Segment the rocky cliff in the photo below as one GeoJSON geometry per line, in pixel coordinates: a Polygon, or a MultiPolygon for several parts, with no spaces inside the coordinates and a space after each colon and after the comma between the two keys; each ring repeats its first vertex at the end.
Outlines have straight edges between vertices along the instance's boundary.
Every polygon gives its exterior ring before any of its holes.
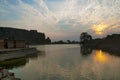
{"type": "Polygon", "coordinates": [[[51,43],[50,41],[48,42],[46,41],[49,41],[45,39],[46,37],[44,33],[38,32],[36,31],[38,30],[29,30],[31,31],[27,30],[21,29],[12,28],[4,27],[0,27],[0,39],[5,39],[18,40],[25,40],[27,43],[32,44],[45,44],[48,43],[46,44],[51,43]]]}

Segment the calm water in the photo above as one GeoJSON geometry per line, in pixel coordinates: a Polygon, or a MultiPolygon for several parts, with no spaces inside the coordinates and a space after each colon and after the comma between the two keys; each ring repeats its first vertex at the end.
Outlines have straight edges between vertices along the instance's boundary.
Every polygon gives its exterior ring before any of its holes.
{"type": "Polygon", "coordinates": [[[83,48],[81,49],[79,45],[44,45],[40,46],[35,46],[38,50],[42,51],[40,53],[28,56],[28,57],[15,60],[14,59],[12,63],[11,61],[11,66],[9,67],[10,71],[15,73],[15,76],[22,79],[23,80],[120,80],[120,57],[111,55],[100,50],[94,50],[92,51],[91,49],[83,48]]]}

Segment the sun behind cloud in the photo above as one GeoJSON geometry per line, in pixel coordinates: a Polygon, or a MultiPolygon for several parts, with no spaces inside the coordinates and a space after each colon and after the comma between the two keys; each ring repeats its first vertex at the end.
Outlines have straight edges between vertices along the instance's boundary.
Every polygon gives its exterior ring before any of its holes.
{"type": "Polygon", "coordinates": [[[93,32],[94,30],[96,34],[101,35],[105,33],[105,31],[108,27],[108,25],[104,24],[99,24],[97,25],[93,25],[92,30],[93,28],[93,32]]]}
{"type": "Polygon", "coordinates": [[[0,0],[0,26],[4,27],[8,27],[26,29],[28,30],[32,29],[40,31],[38,32],[43,32],[53,40],[64,39],[62,40],[75,39],[72,37],[75,37],[78,41],[79,39],[79,33],[86,31],[92,35],[94,35],[94,32],[95,32],[96,33],[94,37],[102,37],[108,34],[113,33],[119,33],[120,21],[119,17],[120,17],[119,12],[120,14],[120,0],[0,0]],[[94,23],[99,23],[94,25],[93,26],[94,23]],[[90,31],[95,31],[93,32],[90,31]],[[109,26],[109,30],[108,28],[109,26]]]}

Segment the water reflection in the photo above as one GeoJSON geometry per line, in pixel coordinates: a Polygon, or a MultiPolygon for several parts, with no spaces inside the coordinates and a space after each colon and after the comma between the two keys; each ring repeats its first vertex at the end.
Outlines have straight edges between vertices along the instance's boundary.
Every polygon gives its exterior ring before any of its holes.
{"type": "Polygon", "coordinates": [[[92,48],[82,45],[81,47],[80,45],[80,53],[83,55],[87,55],[92,53],[92,48]]]}
{"type": "Polygon", "coordinates": [[[97,50],[95,53],[94,59],[97,61],[98,61],[103,63],[107,61],[108,57],[106,53],[105,53],[101,50],[97,50]]]}
{"type": "Polygon", "coordinates": [[[17,58],[19,59],[14,59],[2,61],[0,63],[0,67],[7,69],[15,68],[24,66],[28,61],[28,59],[26,58],[17,58]]]}
{"type": "MultiPolygon", "coordinates": [[[[41,57],[45,57],[45,53],[41,52],[37,53],[35,53],[27,55],[25,55],[21,57],[21,55],[18,59],[18,57],[13,59],[12,58],[8,60],[6,60],[0,61],[0,67],[2,67],[6,69],[10,69],[20,67],[24,67],[28,62],[29,64],[29,60],[36,60],[38,58],[38,54],[40,58],[41,55],[41,57]]],[[[4,55],[7,56],[7,54],[4,55]]],[[[3,55],[3,57],[4,57],[4,56],[3,55]]],[[[8,55],[8,57],[9,57],[9,56],[8,55]]]]}
{"type": "MultiPolygon", "coordinates": [[[[110,55],[106,53],[101,51],[102,50],[93,50],[89,49],[86,47],[82,47],[81,52],[80,52],[80,48],[79,45],[47,45],[44,50],[45,53],[40,54],[40,53],[37,54],[39,55],[34,58],[31,58],[29,55],[29,62],[26,63],[25,66],[17,68],[10,69],[15,73],[17,74],[15,75],[23,80],[120,80],[120,75],[119,77],[120,71],[120,59],[119,57],[115,57],[110,55]],[[82,55],[87,54],[87,56],[80,56],[80,53],[82,54],[82,55]]],[[[42,46],[37,46],[39,50],[42,46]]]]}

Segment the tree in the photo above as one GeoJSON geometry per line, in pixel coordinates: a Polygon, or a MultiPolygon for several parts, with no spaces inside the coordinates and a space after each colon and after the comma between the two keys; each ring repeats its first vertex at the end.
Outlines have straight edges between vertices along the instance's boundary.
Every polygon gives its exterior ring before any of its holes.
{"type": "Polygon", "coordinates": [[[51,39],[48,37],[47,36],[46,43],[47,44],[51,44],[51,39]]]}
{"type": "Polygon", "coordinates": [[[67,43],[70,44],[72,42],[69,40],[67,40],[67,43]]]}
{"type": "Polygon", "coordinates": [[[87,41],[92,40],[92,36],[90,35],[86,32],[82,32],[80,36],[80,42],[83,43],[87,41]]]}

